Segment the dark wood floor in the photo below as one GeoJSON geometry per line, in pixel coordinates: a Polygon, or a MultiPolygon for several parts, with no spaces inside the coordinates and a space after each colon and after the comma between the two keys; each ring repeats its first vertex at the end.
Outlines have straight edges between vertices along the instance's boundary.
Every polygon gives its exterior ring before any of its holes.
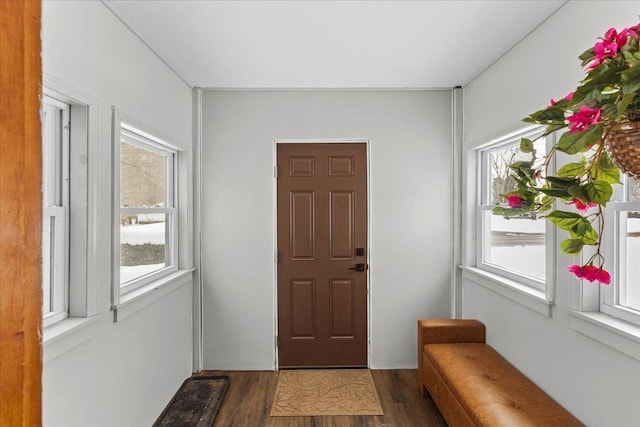
{"type": "Polygon", "coordinates": [[[418,391],[417,380],[417,370],[406,370],[371,370],[384,413],[384,416],[327,416],[305,417],[270,417],[269,415],[277,380],[278,372],[208,371],[201,374],[227,374],[230,378],[230,386],[221,406],[214,427],[375,427],[447,427],[446,423],[430,398],[423,398],[418,391]]]}

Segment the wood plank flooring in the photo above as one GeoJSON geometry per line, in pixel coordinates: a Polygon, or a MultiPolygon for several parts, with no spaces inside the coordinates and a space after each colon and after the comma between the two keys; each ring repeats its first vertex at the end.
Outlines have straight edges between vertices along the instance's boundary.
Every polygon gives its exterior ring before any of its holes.
{"type": "Polygon", "coordinates": [[[447,425],[432,400],[421,396],[417,384],[417,370],[403,369],[399,370],[371,370],[384,413],[384,416],[326,416],[304,417],[270,417],[269,415],[277,380],[277,372],[251,371],[206,371],[201,374],[224,374],[230,376],[230,385],[219,411],[214,427],[433,427],[446,427],[447,425]]]}

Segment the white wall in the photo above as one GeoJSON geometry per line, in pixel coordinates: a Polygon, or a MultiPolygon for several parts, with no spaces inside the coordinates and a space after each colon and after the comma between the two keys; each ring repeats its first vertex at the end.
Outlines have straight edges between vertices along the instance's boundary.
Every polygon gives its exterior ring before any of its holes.
{"type": "MultiPolygon", "coordinates": [[[[43,409],[44,425],[48,427],[119,427],[151,425],[185,378],[191,374],[191,291],[189,283],[117,323],[113,323],[110,307],[111,265],[111,106],[115,105],[122,111],[170,137],[170,141],[187,151],[191,145],[191,90],[126,28],[100,1],[43,1],[43,70],[46,77],[54,79],[97,100],[98,118],[97,166],[98,183],[97,206],[98,213],[97,244],[98,267],[97,304],[100,317],[93,329],[93,337],[45,362],[43,377],[43,409]]],[[[190,264],[189,253],[190,237],[182,238],[183,267],[190,264]]],[[[180,187],[188,193],[188,181],[182,179],[180,187]]],[[[191,222],[182,217],[186,230],[191,222]]],[[[45,359],[51,350],[45,345],[45,359]]]]}
{"type": "Polygon", "coordinates": [[[203,155],[202,201],[203,205],[204,345],[204,367],[208,369],[273,369],[275,360],[274,343],[274,139],[321,139],[370,138],[370,167],[371,235],[370,244],[371,345],[370,366],[374,368],[416,367],[416,319],[427,317],[448,317],[450,313],[450,285],[451,185],[451,91],[205,91],[203,97],[203,155]]]}
{"type": "MultiPolygon", "coordinates": [[[[468,280],[463,283],[463,316],[479,319],[487,324],[488,341],[521,370],[587,425],[627,427],[640,425],[640,396],[637,391],[640,366],[639,361],[578,333],[569,327],[568,301],[569,287],[577,286],[563,269],[566,259],[559,259],[557,270],[557,298],[552,318],[545,317],[468,280]]],[[[549,98],[560,98],[573,89],[583,76],[577,56],[590,46],[610,27],[620,28],[637,24],[640,11],[640,1],[570,1],[535,31],[464,89],[465,101],[465,147],[469,149],[524,126],[519,120],[529,113],[548,105],[549,98]]]]}

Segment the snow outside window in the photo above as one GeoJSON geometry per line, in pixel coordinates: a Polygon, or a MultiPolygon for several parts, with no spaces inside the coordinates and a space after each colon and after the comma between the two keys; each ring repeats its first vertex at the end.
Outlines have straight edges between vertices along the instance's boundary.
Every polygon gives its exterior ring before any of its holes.
{"type": "Polygon", "coordinates": [[[151,135],[125,123],[120,123],[120,136],[117,148],[119,155],[119,186],[119,208],[116,238],[117,258],[117,282],[120,286],[120,294],[125,294],[141,287],[177,269],[177,247],[176,168],[177,154],[175,150],[151,135]]]}
{"type": "MultiPolygon", "coordinates": [[[[479,151],[479,190],[480,203],[478,207],[478,234],[477,267],[481,268],[527,285],[544,292],[547,272],[546,262],[547,254],[547,225],[545,219],[528,216],[506,218],[492,213],[492,209],[497,206],[507,206],[507,202],[502,195],[516,189],[516,182],[510,175],[509,164],[515,161],[531,161],[531,153],[521,153],[519,146],[521,137],[536,139],[543,131],[538,129],[500,140],[484,148],[479,151]]],[[[547,138],[541,138],[535,141],[535,150],[541,157],[547,150],[547,138]]]]}

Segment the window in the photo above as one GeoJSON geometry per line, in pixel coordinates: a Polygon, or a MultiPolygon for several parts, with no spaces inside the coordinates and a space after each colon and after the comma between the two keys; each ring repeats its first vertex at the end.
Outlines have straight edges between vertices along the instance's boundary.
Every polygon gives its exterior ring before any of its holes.
{"type": "Polygon", "coordinates": [[[640,263],[637,262],[640,258],[640,181],[634,180],[628,177],[624,177],[623,184],[614,195],[613,201],[606,206],[606,221],[613,231],[605,236],[605,249],[608,261],[613,274],[612,286],[602,287],[601,311],[624,320],[640,325],[640,263]]]}
{"type": "Polygon", "coordinates": [[[43,308],[43,323],[45,327],[68,317],[69,297],[69,190],[70,105],[44,95],[42,101],[42,147],[43,185],[42,270],[43,308]]]}
{"type": "Polygon", "coordinates": [[[114,305],[119,302],[119,296],[143,287],[157,279],[177,270],[178,219],[177,214],[177,151],[160,139],[136,127],[124,122],[119,122],[116,130],[117,138],[114,148],[118,162],[115,175],[116,181],[114,188],[117,202],[114,229],[116,260],[114,275],[117,291],[114,295],[114,305]]]}
{"type": "MultiPolygon", "coordinates": [[[[522,153],[519,149],[520,139],[525,137],[533,140],[542,134],[542,129],[531,130],[503,138],[478,151],[479,179],[479,203],[477,212],[478,228],[478,245],[476,255],[477,267],[482,269],[516,281],[541,291],[545,291],[547,271],[547,248],[550,244],[547,237],[549,226],[544,218],[527,216],[506,218],[492,213],[492,209],[497,206],[507,206],[507,202],[502,195],[516,189],[516,182],[511,176],[508,165],[515,161],[531,161],[531,153],[522,153]]],[[[547,137],[535,140],[534,147],[539,157],[548,150],[547,137]]]]}
{"type": "Polygon", "coordinates": [[[45,345],[45,360],[77,342],[78,335],[69,332],[85,329],[80,335],[87,337],[85,326],[92,325],[97,317],[97,290],[100,277],[98,259],[104,259],[105,253],[99,254],[97,240],[98,211],[96,207],[96,196],[99,192],[97,136],[97,101],[88,95],[60,81],[45,75],[41,111],[42,132],[43,206],[42,264],[43,316],[43,341],[45,345]],[[69,342],[61,337],[73,337],[69,342]]]}

